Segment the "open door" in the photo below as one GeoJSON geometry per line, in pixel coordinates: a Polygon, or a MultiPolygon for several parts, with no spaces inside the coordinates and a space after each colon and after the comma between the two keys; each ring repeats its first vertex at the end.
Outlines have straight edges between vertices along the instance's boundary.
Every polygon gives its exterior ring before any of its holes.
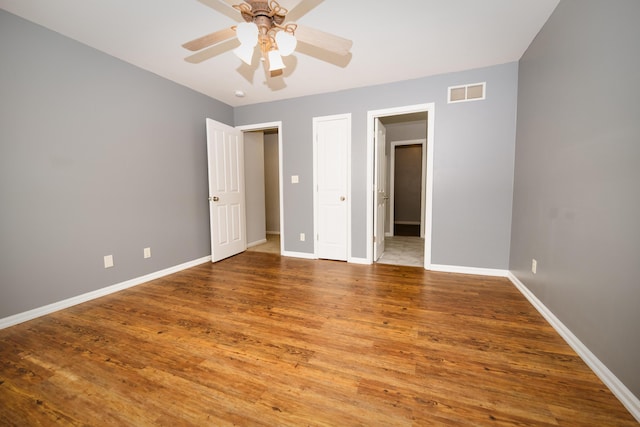
{"type": "Polygon", "coordinates": [[[212,261],[216,262],[246,250],[245,186],[244,181],[244,166],[243,133],[239,130],[207,118],[206,123],[207,137],[208,172],[212,261]]]}
{"type": "Polygon", "coordinates": [[[385,225],[386,209],[388,197],[386,193],[386,173],[387,167],[386,144],[386,128],[381,122],[379,118],[375,118],[374,126],[375,138],[375,186],[374,190],[375,198],[374,223],[374,262],[378,260],[384,252],[385,248],[385,225]]]}
{"type": "MultiPolygon", "coordinates": [[[[388,194],[379,194],[380,185],[378,183],[379,176],[376,175],[376,169],[380,167],[376,161],[381,157],[377,155],[379,148],[377,144],[378,132],[377,121],[387,125],[387,133],[386,138],[390,138],[391,130],[388,125],[400,122],[426,119],[426,158],[423,162],[423,169],[426,174],[425,178],[424,201],[424,269],[431,269],[431,255],[433,195],[434,133],[434,104],[430,103],[368,111],[367,116],[367,196],[366,204],[367,208],[367,262],[375,262],[382,255],[376,251],[382,249],[378,246],[377,235],[384,235],[384,229],[381,229],[381,223],[377,218],[382,204],[380,199],[388,196],[388,194]]],[[[385,241],[386,251],[389,252],[389,239],[385,241]]],[[[383,214],[387,215],[386,209],[383,214]]]]}

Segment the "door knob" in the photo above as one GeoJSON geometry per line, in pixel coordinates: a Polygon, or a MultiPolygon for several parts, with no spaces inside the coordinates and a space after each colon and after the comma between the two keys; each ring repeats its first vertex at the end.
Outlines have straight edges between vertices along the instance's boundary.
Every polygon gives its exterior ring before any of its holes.
{"type": "Polygon", "coordinates": [[[346,200],[345,196],[341,196],[340,199],[340,201],[345,201],[346,200]]]}
{"type": "Polygon", "coordinates": [[[216,196],[212,196],[214,197],[209,197],[209,201],[213,201],[215,202],[219,201],[219,198],[216,196]]]}

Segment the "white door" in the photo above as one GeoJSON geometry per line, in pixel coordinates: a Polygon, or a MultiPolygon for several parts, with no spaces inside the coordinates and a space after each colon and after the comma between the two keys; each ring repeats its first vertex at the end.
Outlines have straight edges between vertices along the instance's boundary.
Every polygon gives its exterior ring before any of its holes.
{"type": "Polygon", "coordinates": [[[385,226],[386,210],[388,197],[386,193],[386,174],[387,166],[386,143],[386,128],[377,117],[374,125],[375,139],[375,169],[374,173],[375,177],[374,194],[375,192],[374,229],[374,261],[378,260],[384,252],[385,246],[385,226]]]}
{"type": "Polygon", "coordinates": [[[242,131],[207,118],[207,141],[209,192],[210,220],[212,256],[213,263],[246,250],[245,196],[244,169],[243,136],[242,131]]]}
{"type": "Polygon", "coordinates": [[[316,118],[313,121],[315,165],[314,169],[315,189],[315,253],[318,258],[347,261],[348,256],[348,245],[350,229],[349,224],[349,171],[351,131],[351,115],[346,115],[316,118]]]}

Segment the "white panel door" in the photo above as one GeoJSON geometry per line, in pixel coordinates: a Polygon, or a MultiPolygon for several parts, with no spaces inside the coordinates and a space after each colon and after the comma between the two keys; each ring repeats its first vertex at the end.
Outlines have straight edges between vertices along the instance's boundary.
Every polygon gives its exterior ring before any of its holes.
{"type": "Polygon", "coordinates": [[[349,221],[349,158],[351,134],[351,120],[350,115],[342,115],[319,118],[314,118],[314,135],[315,179],[316,189],[315,202],[316,206],[315,213],[315,253],[318,258],[346,261],[348,257],[349,221]]]}
{"type": "Polygon", "coordinates": [[[216,262],[246,250],[245,196],[244,169],[243,135],[240,130],[207,118],[207,141],[209,192],[212,262],[216,262]]]}
{"type": "Polygon", "coordinates": [[[374,225],[374,261],[376,261],[383,255],[385,248],[385,224],[387,204],[388,197],[386,191],[386,176],[387,166],[386,143],[386,128],[377,117],[374,125],[375,137],[375,170],[374,174],[375,178],[374,192],[375,196],[374,225]]]}

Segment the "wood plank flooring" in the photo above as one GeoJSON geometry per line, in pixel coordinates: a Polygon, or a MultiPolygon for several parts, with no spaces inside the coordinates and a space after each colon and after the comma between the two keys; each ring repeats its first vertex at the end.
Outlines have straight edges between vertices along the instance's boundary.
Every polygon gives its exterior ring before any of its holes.
{"type": "Polygon", "coordinates": [[[340,262],[293,259],[265,253],[247,252],[216,264],[206,264],[0,331],[0,425],[191,426],[352,426],[468,425],[489,426],[638,426],[637,422],[507,279],[429,272],[420,268],[385,265],[354,265],[340,262]]]}

